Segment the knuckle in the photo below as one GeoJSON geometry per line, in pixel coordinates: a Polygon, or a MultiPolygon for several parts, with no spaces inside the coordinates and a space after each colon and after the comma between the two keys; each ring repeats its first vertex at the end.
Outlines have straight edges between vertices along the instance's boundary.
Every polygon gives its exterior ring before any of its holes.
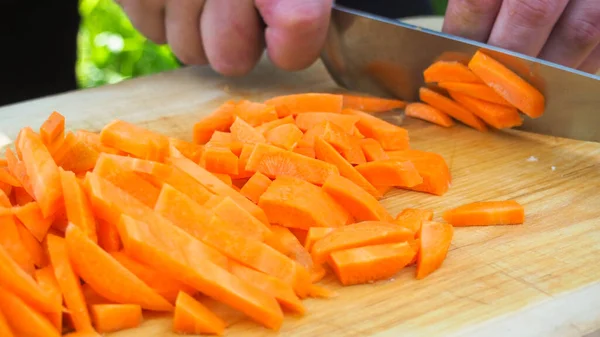
{"type": "Polygon", "coordinates": [[[304,1],[302,2],[298,2],[288,8],[287,15],[281,18],[281,22],[283,27],[292,31],[299,31],[312,30],[317,25],[323,22],[329,14],[329,7],[324,6],[327,1],[304,1]]]}
{"type": "Polygon", "coordinates": [[[495,11],[501,1],[502,0],[457,0],[460,8],[471,14],[476,15],[487,15],[495,11]]]}
{"type": "Polygon", "coordinates": [[[594,9],[585,12],[580,18],[574,18],[566,22],[564,29],[565,39],[577,47],[583,49],[591,48],[600,42],[600,9],[594,9]]]}
{"type": "Polygon", "coordinates": [[[550,25],[552,25],[558,16],[557,14],[562,10],[562,6],[558,6],[560,1],[552,0],[508,0],[510,15],[513,15],[520,25],[527,27],[540,27],[550,25]]]}

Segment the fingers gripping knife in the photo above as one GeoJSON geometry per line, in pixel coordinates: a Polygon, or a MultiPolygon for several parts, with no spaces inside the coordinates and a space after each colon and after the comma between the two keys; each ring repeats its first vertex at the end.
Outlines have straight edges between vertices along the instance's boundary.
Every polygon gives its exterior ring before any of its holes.
{"type": "Polygon", "coordinates": [[[544,116],[535,119],[527,118],[519,129],[549,135],[587,141],[600,142],[600,77],[506,50],[400,22],[335,5],[333,11],[326,45],[321,57],[327,69],[335,81],[341,86],[351,90],[366,92],[376,95],[394,96],[407,101],[418,101],[418,88],[423,86],[423,71],[436,60],[467,60],[478,50],[482,50],[517,73],[543,93],[546,100],[544,116]]]}

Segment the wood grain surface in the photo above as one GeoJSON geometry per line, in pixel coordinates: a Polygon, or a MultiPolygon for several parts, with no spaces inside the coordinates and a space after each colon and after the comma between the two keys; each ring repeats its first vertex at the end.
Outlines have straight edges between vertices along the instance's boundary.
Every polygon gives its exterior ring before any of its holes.
{"type": "MultiPolygon", "coordinates": [[[[600,144],[575,141],[511,131],[482,134],[462,126],[446,129],[410,119],[402,120],[397,116],[395,120],[410,130],[412,147],[441,153],[451,166],[453,182],[449,193],[442,197],[400,190],[392,192],[381,202],[394,214],[406,207],[429,207],[436,210],[437,219],[445,209],[472,201],[516,199],[526,207],[525,225],[478,228],[457,228],[451,250],[443,267],[422,281],[414,280],[414,268],[407,268],[392,280],[373,284],[341,288],[332,276],[324,280],[326,286],[339,290],[339,297],[328,300],[306,300],[308,312],[304,318],[288,317],[279,333],[268,331],[238,315],[228,317],[233,324],[227,331],[228,336],[542,336],[581,336],[600,329],[600,144]]],[[[66,115],[68,128],[97,130],[116,117],[174,136],[191,140],[192,124],[226,100],[244,98],[259,101],[275,95],[297,92],[339,91],[320,63],[303,72],[283,73],[264,60],[250,76],[239,79],[222,78],[206,68],[188,68],[111,85],[0,108],[0,136],[11,142],[21,127],[28,125],[37,128],[53,109],[66,115]]],[[[170,332],[170,317],[156,317],[146,321],[140,328],[107,335],[112,337],[157,336],[176,336],[170,332]]]]}

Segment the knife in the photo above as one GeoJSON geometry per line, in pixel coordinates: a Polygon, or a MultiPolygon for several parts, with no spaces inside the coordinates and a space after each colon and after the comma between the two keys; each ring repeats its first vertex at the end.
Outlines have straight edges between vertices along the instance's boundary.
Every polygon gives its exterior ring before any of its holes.
{"type": "Polygon", "coordinates": [[[481,43],[344,7],[336,4],[333,8],[327,40],[321,58],[331,76],[340,86],[350,90],[385,96],[390,96],[409,101],[418,101],[418,88],[425,85],[422,72],[436,60],[468,60],[477,50],[481,50],[510,68],[542,92],[546,100],[544,116],[534,119],[525,117],[521,130],[553,136],[587,141],[600,142],[600,77],[539,59],[481,43]]]}

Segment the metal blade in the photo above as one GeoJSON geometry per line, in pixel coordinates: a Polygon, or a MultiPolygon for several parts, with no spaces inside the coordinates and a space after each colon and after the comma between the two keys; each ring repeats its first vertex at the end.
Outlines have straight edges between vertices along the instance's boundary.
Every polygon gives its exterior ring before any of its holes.
{"type": "Polygon", "coordinates": [[[535,119],[526,117],[520,129],[542,134],[588,141],[600,142],[600,77],[499,48],[396,21],[335,5],[332,14],[332,19],[326,45],[322,54],[322,59],[331,76],[340,86],[353,90],[379,95],[394,96],[404,100],[418,101],[418,88],[424,85],[422,72],[436,60],[468,60],[477,50],[481,49],[517,73],[541,91],[546,96],[546,110],[542,117],[535,119]]]}

